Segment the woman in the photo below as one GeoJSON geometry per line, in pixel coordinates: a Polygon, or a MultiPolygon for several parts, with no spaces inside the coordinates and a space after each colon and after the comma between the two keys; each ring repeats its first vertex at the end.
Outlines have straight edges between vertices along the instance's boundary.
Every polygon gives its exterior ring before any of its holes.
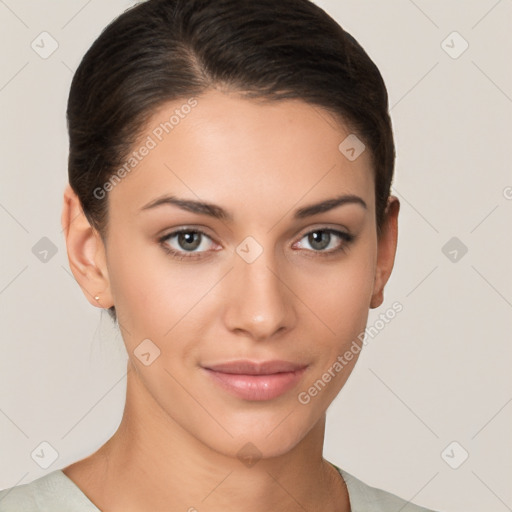
{"type": "Polygon", "coordinates": [[[386,89],[378,69],[357,42],[318,7],[305,0],[149,0],[130,9],[111,23],[89,49],[72,80],[67,113],[70,138],[69,183],[65,190],[62,218],[71,270],[91,305],[107,309],[119,326],[129,356],[126,405],[120,427],[108,442],[88,457],[27,484],[0,492],[0,510],[133,511],[223,510],[426,511],[390,493],[370,487],[322,457],[326,411],[347,380],[357,360],[370,308],[381,306],[396,251],[399,201],[390,194],[395,155],[386,89]]]}

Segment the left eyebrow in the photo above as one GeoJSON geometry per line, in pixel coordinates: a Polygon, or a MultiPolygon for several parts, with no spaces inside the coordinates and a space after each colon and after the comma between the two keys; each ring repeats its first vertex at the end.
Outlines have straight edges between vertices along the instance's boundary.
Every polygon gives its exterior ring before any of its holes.
{"type": "Polygon", "coordinates": [[[347,204],[358,204],[367,210],[367,204],[361,197],[354,195],[343,195],[311,205],[296,210],[294,217],[296,219],[301,219],[331,210],[339,206],[347,204]]]}
{"type": "MultiPolygon", "coordinates": [[[[219,219],[233,221],[233,215],[217,205],[210,203],[199,201],[180,198],[170,195],[164,195],[152,201],[141,208],[141,210],[148,210],[163,205],[173,205],[190,212],[219,219]]],[[[294,214],[294,219],[301,219],[319,214],[347,204],[358,204],[367,210],[367,205],[361,197],[354,195],[342,195],[337,197],[325,200],[296,210],[294,214]]]]}

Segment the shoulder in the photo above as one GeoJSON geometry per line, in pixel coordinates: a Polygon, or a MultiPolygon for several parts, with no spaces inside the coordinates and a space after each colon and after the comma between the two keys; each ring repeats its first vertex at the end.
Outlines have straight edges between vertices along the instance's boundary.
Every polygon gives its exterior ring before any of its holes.
{"type": "Polygon", "coordinates": [[[66,510],[66,512],[99,512],[74,483],[60,470],[55,470],[29,483],[12,487],[4,490],[0,490],[0,512],[39,512],[53,510],[66,510]]]}
{"type": "Polygon", "coordinates": [[[395,512],[399,510],[402,512],[435,512],[431,510],[412,503],[393,494],[378,488],[370,486],[343,470],[335,466],[343,477],[347,486],[352,512],[395,512]]]}

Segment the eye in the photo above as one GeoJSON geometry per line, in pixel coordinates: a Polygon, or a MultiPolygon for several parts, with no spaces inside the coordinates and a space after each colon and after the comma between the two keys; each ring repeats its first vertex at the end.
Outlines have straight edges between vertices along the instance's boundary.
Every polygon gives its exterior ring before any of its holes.
{"type": "MultiPolygon", "coordinates": [[[[206,253],[212,250],[217,250],[210,247],[214,244],[211,238],[201,230],[189,228],[183,228],[165,235],[159,239],[159,243],[167,253],[178,260],[187,259],[200,258],[206,253]],[[209,243],[205,241],[209,239],[209,243]]],[[[328,256],[341,251],[346,251],[348,245],[355,239],[354,235],[330,228],[319,228],[305,234],[300,240],[305,239],[312,249],[306,249],[307,251],[315,253],[319,255],[328,256]]],[[[293,245],[301,244],[300,241],[293,245]]]]}
{"type": "Polygon", "coordinates": [[[196,253],[208,252],[208,245],[214,244],[210,237],[200,230],[188,228],[184,228],[168,234],[158,239],[164,250],[179,259],[201,256],[196,253]],[[210,243],[205,243],[205,239],[210,240],[210,243]]]}
{"type": "Polygon", "coordinates": [[[306,239],[307,242],[312,248],[314,252],[323,253],[327,255],[346,250],[348,245],[355,239],[354,235],[330,228],[321,228],[309,232],[304,235],[301,240],[306,239]]]}

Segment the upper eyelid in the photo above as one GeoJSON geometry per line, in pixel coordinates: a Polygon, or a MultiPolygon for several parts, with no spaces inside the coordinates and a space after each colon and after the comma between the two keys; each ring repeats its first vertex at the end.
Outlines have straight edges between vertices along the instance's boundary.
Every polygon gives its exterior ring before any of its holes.
{"type": "Polygon", "coordinates": [[[336,226],[336,227],[324,225],[319,225],[318,227],[308,228],[304,231],[301,231],[301,235],[297,235],[302,237],[313,232],[320,231],[336,232],[348,235],[350,236],[351,234],[350,230],[347,228],[340,226],[336,226]]]}
{"type": "MultiPolygon", "coordinates": [[[[306,236],[314,232],[321,231],[325,231],[330,233],[337,237],[341,240],[341,246],[345,245],[353,241],[356,237],[347,230],[336,228],[325,227],[323,228],[314,228],[303,233],[299,236],[298,241],[299,241],[306,236]]],[[[333,251],[312,251],[314,252],[327,254],[333,251]]]]}
{"type": "Polygon", "coordinates": [[[195,233],[199,233],[207,237],[213,241],[215,241],[214,238],[201,228],[190,228],[186,227],[188,228],[179,228],[172,231],[159,237],[159,240],[162,241],[173,237],[180,234],[181,233],[188,233],[190,232],[195,233]]]}

